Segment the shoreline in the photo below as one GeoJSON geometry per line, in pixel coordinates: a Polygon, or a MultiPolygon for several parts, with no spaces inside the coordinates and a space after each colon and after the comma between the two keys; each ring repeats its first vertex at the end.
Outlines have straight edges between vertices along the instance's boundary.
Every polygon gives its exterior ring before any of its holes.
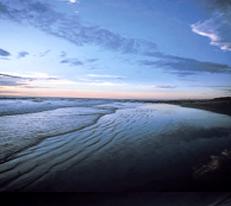
{"type": "Polygon", "coordinates": [[[212,112],[223,114],[231,116],[231,97],[221,97],[223,98],[218,98],[207,100],[178,100],[160,101],[148,101],[146,102],[155,103],[164,103],[176,105],[184,107],[199,109],[200,109],[212,112]]]}
{"type": "Polygon", "coordinates": [[[177,105],[179,106],[191,108],[200,109],[208,111],[214,112],[231,116],[231,97],[222,97],[211,99],[195,99],[175,100],[151,100],[131,99],[119,99],[91,98],[72,98],[52,97],[10,97],[0,96],[0,100],[4,100],[9,99],[9,100],[20,99],[26,100],[31,99],[36,102],[38,101],[47,100],[70,100],[74,101],[75,100],[104,100],[109,102],[113,101],[124,102],[129,102],[150,103],[161,103],[177,105]]]}

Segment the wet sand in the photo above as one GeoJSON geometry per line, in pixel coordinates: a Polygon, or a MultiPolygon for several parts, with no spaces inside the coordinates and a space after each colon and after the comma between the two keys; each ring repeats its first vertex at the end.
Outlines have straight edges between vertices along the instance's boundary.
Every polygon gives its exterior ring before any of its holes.
{"type": "MultiPolygon", "coordinates": [[[[91,109],[79,110],[74,107],[55,110],[35,113],[19,114],[13,116],[2,116],[4,121],[6,117],[16,127],[15,120],[21,129],[26,129],[17,145],[23,146],[20,150],[15,152],[14,147],[10,147],[14,152],[0,164],[0,191],[76,191],[81,192],[138,191],[217,191],[230,189],[229,184],[216,187],[213,181],[201,186],[200,181],[194,179],[193,173],[194,169],[213,154],[217,154],[225,149],[231,149],[231,117],[201,110],[186,108],[168,104],[128,103],[114,102],[116,103],[103,103],[95,105],[94,109],[90,105],[91,109]],[[52,124],[48,129],[43,120],[39,124],[41,130],[56,131],[55,135],[44,137],[37,142],[24,148],[23,142],[31,136],[28,130],[37,133],[36,126],[28,124],[32,116],[34,121],[43,117],[52,118],[47,123],[52,124]],[[81,118],[88,116],[85,126],[75,130],[71,127],[64,133],[60,132],[68,128],[60,126],[66,122],[69,126],[77,127],[76,122],[69,119],[69,115],[64,116],[68,110],[70,114],[75,111],[77,116],[72,116],[71,119],[77,118],[83,122],[81,118]],[[88,122],[89,115],[84,112],[93,114],[93,122],[88,122]],[[62,124],[55,124],[53,114],[57,122],[61,120],[62,124]],[[96,119],[94,114],[101,114],[96,119]]],[[[12,131],[7,130],[13,139],[12,131]]],[[[37,139],[36,134],[32,139],[37,139]]],[[[11,141],[16,142],[16,138],[11,141]]]]}

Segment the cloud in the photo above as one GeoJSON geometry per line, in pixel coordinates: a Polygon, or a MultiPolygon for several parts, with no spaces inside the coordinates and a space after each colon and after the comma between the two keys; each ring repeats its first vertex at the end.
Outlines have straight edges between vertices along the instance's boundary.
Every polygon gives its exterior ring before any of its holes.
{"type": "Polygon", "coordinates": [[[225,51],[231,51],[231,26],[227,25],[227,23],[223,22],[222,21],[223,17],[219,15],[216,15],[216,16],[210,19],[203,22],[198,22],[194,24],[191,25],[192,30],[193,32],[202,36],[207,37],[210,39],[210,43],[212,46],[216,46],[225,51]]]}
{"type": "Polygon", "coordinates": [[[59,78],[52,76],[47,75],[49,74],[39,73],[35,73],[27,75],[21,76],[20,75],[4,74],[0,73],[0,86],[25,86],[30,85],[31,82],[41,80],[56,80],[59,78]]]}
{"type": "Polygon", "coordinates": [[[46,56],[49,52],[50,54],[50,50],[45,50],[47,51],[40,52],[39,56],[42,57],[46,56]]]}
{"type": "Polygon", "coordinates": [[[65,58],[67,55],[68,54],[64,51],[61,51],[60,56],[61,58],[65,58]]]}
{"type": "Polygon", "coordinates": [[[166,70],[170,73],[179,75],[180,76],[185,76],[192,75],[203,72],[212,73],[231,73],[231,66],[225,64],[221,64],[210,62],[201,61],[193,59],[180,57],[172,55],[167,55],[159,52],[157,53],[150,53],[149,56],[160,58],[160,60],[144,60],[140,61],[141,65],[150,67],[155,68],[162,68],[166,70]]]}
{"type": "Polygon", "coordinates": [[[212,13],[210,18],[206,20],[197,22],[191,25],[192,31],[197,34],[206,37],[210,39],[210,45],[218,47],[222,50],[227,51],[231,51],[231,1],[227,0],[209,0],[211,1],[207,1],[209,9],[212,9],[212,13]]]}
{"type": "Polygon", "coordinates": [[[225,89],[225,91],[231,94],[231,89],[225,89]]]}
{"type": "Polygon", "coordinates": [[[35,88],[54,88],[66,86],[72,86],[76,84],[76,82],[70,80],[64,79],[59,78],[55,76],[51,76],[45,73],[31,73],[33,74],[23,75],[24,76],[19,75],[5,74],[0,74],[0,87],[2,88],[6,87],[7,88],[11,87],[28,88],[32,89],[35,88]]]}
{"type": "Polygon", "coordinates": [[[0,56],[7,57],[11,55],[10,52],[7,51],[0,48],[0,56]]]}
{"type": "Polygon", "coordinates": [[[14,0],[13,2],[9,0],[2,0],[2,4],[6,9],[1,11],[0,16],[20,23],[29,24],[42,30],[48,33],[65,39],[79,46],[87,44],[99,46],[107,49],[124,53],[142,54],[148,51],[156,50],[157,46],[154,42],[140,39],[130,38],[125,37],[113,32],[95,25],[84,25],[80,20],[78,14],[66,14],[62,12],[55,10],[55,2],[47,1],[32,0],[28,1],[22,0],[14,0]]]}
{"type": "Polygon", "coordinates": [[[29,53],[25,51],[22,51],[18,53],[18,58],[23,58],[27,56],[28,54],[29,56],[29,53]]]}
{"type": "MultiPolygon", "coordinates": [[[[86,45],[93,45],[101,47],[108,50],[119,52],[123,54],[135,54],[145,56],[150,58],[154,57],[157,61],[150,59],[141,61],[140,64],[144,66],[159,68],[164,68],[167,72],[181,76],[186,76],[195,74],[200,72],[219,73],[230,73],[231,67],[228,65],[220,64],[209,62],[203,62],[198,60],[180,57],[164,54],[158,51],[156,43],[152,41],[126,37],[96,25],[88,24],[83,24],[77,14],[58,11],[54,1],[30,0],[31,1],[21,0],[1,0],[1,6],[0,17],[27,25],[31,25],[47,33],[60,37],[73,43],[78,46],[86,45]]],[[[193,32],[210,38],[213,45],[218,46],[225,51],[231,49],[229,45],[231,36],[229,32],[229,26],[223,26],[226,25],[230,25],[230,21],[227,21],[228,13],[225,9],[219,9],[219,14],[214,15],[209,20],[198,22],[192,25],[193,32]]],[[[66,58],[66,53],[62,52],[59,56],[63,59],[59,62],[73,66],[79,66],[85,63],[75,58],[66,58]]],[[[45,56],[50,51],[48,50],[39,56],[45,56]]],[[[93,62],[97,60],[92,58],[92,61],[85,61],[88,62],[93,62]]],[[[67,1],[58,1],[61,3],[67,3],[67,1]]]]}
{"type": "Polygon", "coordinates": [[[87,76],[93,79],[99,79],[100,80],[105,79],[110,80],[108,79],[113,80],[121,80],[126,78],[123,76],[114,75],[100,74],[88,74],[87,76]]]}
{"type": "Polygon", "coordinates": [[[216,11],[217,12],[223,13],[227,15],[229,13],[231,6],[231,1],[229,0],[206,0],[207,6],[208,8],[212,10],[212,12],[216,11]]]}
{"type": "Polygon", "coordinates": [[[78,2],[77,0],[69,0],[69,2],[74,4],[78,2]]]}
{"type": "Polygon", "coordinates": [[[60,63],[65,64],[67,64],[71,66],[79,66],[83,65],[83,62],[79,60],[76,58],[69,58],[67,59],[61,60],[60,63]]]}
{"type": "Polygon", "coordinates": [[[30,79],[32,78],[28,78],[17,76],[5,74],[0,74],[0,86],[22,86],[27,85],[27,82],[32,80],[30,79]]]}
{"type": "Polygon", "coordinates": [[[177,87],[174,85],[157,85],[154,87],[164,89],[173,89],[177,87]]]}
{"type": "Polygon", "coordinates": [[[5,5],[3,5],[0,1],[0,12],[7,12],[7,9],[5,5]]]}
{"type": "MultiPolygon", "coordinates": [[[[86,64],[93,63],[99,60],[97,58],[93,58],[87,59],[84,61],[82,61],[77,58],[66,58],[64,59],[63,59],[59,62],[62,64],[68,64],[70,66],[81,66],[86,64]]],[[[63,57],[66,57],[67,56],[65,52],[62,52],[60,55],[61,59],[63,57]]]]}
{"type": "Polygon", "coordinates": [[[89,63],[92,63],[98,61],[100,59],[96,58],[92,58],[85,60],[89,63]]]}

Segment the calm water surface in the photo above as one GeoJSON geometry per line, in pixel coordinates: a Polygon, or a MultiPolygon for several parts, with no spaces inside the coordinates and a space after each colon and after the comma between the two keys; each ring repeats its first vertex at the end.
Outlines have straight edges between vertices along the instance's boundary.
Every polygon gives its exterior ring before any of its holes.
{"type": "Polygon", "coordinates": [[[151,190],[162,191],[168,188],[175,188],[183,182],[187,184],[191,177],[193,168],[211,155],[219,153],[223,150],[231,148],[231,117],[206,111],[165,104],[156,104],[121,102],[101,100],[46,100],[42,101],[24,100],[0,100],[0,191],[119,191],[136,190],[147,191],[151,190]]]}

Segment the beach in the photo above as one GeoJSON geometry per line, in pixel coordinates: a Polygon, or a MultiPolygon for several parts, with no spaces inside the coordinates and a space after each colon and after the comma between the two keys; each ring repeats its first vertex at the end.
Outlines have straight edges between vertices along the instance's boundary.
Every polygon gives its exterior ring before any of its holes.
{"type": "Polygon", "coordinates": [[[223,98],[217,98],[206,100],[191,100],[179,101],[175,101],[176,104],[179,105],[187,107],[197,108],[202,109],[219,113],[224,114],[231,115],[231,97],[225,97],[223,98]]]}
{"type": "Polygon", "coordinates": [[[213,155],[218,155],[222,151],[231,149],[231,116],[200,109],[184,107],[167,103],[152,103],[110,100],[78,99],[26,99],[0,99],[1,110],[0,115],[0,191],[25,191],[86,192],[129,191],[209,191],[221,191],[230,189],[229,183],[216,186],[212,181],[204,183],[200,178],[195,178],[195,169],[200,167],[213,155]]]}

